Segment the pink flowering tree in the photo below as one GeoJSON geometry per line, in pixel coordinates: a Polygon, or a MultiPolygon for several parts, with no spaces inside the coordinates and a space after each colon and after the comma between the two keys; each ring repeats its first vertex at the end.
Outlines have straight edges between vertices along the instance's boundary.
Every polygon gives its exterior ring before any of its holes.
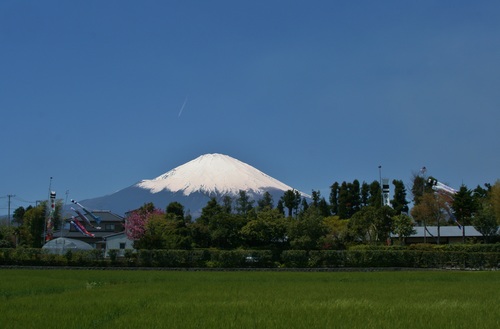
{"type": "Polygon", "coordinates": [[[148,203],[138,209],[130,213],[125,222],[125,232],[127,237],[133,241],[137,241],[144,237],[147,227],[149,221],[153,218],[157,218],[166,214],[160,209],[155,208],[152,203],[148,203]]]}

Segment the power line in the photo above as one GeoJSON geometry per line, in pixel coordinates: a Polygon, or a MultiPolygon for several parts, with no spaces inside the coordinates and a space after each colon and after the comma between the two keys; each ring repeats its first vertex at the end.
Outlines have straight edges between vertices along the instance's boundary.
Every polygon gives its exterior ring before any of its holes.
{"type": "Polygon", "coordinates": [[[16,200],[26,203],[36,204],[35,203],[37,202],[35,201],[29,201],[24,199],[20,197],[16,197],[14,196],[16,200]]]}

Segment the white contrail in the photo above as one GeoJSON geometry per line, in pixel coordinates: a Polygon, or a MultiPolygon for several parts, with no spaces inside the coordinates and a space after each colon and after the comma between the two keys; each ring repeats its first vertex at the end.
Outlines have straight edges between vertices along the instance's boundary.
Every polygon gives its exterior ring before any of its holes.
{"type": "Polygon", "coordinates": [[[178,115],[178,117],[180,117],[184,109],[188,99],[187,95],[186,97],[183,104],[182,105],[178,115]]]}

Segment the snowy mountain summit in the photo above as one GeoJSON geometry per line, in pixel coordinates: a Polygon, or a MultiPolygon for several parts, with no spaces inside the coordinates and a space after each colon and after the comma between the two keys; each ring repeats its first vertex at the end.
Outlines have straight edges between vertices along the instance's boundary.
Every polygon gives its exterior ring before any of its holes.
{"type": "MultiPolygon", "coordinates": [[[[117,214],[121,215],[138,208],[145,204],[150,202],[160,209],[164,209],[172,202],[178,202],[184,206],[185,211],[189,211],[193,218],[197,218],[210,199],[215,198],[220,201],[223,196],[229,196],[234,199],[238,197],[240,190],[245,191],[250,199],[256,201],[262,198],[266,192],[270,193],[275,205],[285,192],[293,188],[271,177],[249,165],[229,156],[220,154],[206,154],[177,167],[153,179],[144,179],[135,184],[109,195],[80,201],[87,207],[91,209],[107,209],[117,214]]],[[[310,196],[299,191],[303,197],[310,198],[310,196]]]]}
{"type": "Polygon", "coordinates": [[[196,192],[207,194],[230,195],[237,195],[241,189],[250,194],[260,195],[270,189],[285,191],[293,188],[275,179],[247,164],[229,156],[215,153],[202,155],[151,180],[143,180],[136,184],[136,186],[148,190],[152,193],[158,193],[165,190],[176,193],[180,191],[183,195],[188,196],[196,192]]]}

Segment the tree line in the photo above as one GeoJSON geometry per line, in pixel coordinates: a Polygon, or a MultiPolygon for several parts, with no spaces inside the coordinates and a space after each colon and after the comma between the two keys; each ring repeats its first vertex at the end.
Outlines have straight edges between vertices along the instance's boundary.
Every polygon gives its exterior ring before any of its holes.
{"type": "Polygon", "coordinates": [[[383,206],[381,188],[379,181],[360,184],[358,180],[332,184],[328,202],[319,191],[312,191],[310,200],[305,198],[296,190],[286,190],[275,206],[271,195],[267,193],[259,200],[250,200],[245,191],[240,191],[236,199],[226,196],[219,202],[213,197],[202,210],[201,215],[193,221],[185,212],[183,206],[175,201],[164,210],[156,209],[151,202],[131,213],[126,222],[126,234],[134,241],[136,249],[179,249],[202,248],[231,249],[243,248],[277,250],[295,249],[300,250],[343,249],[352,244],[370,244],[403,243],[404,239],[414,233],[414,225],[473,225],[484,237],[485,242],[493,241],[498,231],[500,216],[500,182],[471,190],[462,185],[452,201],[434,191],[423,177],[415,176],[413,180],[412,193],[414,206],[410,212],[405,185],[399,180],[393,180],[394,190],[391,206],[383,206]],[[391,242],[391,236],[397,240],[391,242]]]}
{"type": "MultiPolygon", "coordinates": [[[[355,180],[351,182],[335,182],[331,185],[328,200],[318,191],[312,191],[311,198],[304,198],[297,190],[287,190],[276,203],[268,192],[259,200],[251,200],[245,191],[240,191],[236,197],[224,196],[218,201],[214,198],[209,200],[198,218],[193,220],[181,203],[173,202],[164,209],[157,209],[151,202],[130,213],[125,222],[126,234],[134,241],[136,249],[183,249],[206,248],[229,249],[245,248],[277,250],[298,249],[302,250],[343,249],[352,244],[372,244],[403,243],[404,238],[414,233],[414,225],[473,225],[484,237],[485,242],[495,241],[500,219],[500,180],[493,185],[478,186],[472,190],[462,185],[452,200],[434,191],[426,178],[414,175],[410,189],[413,206],[410,212],[408,196],[404,183],[399,180],[393,180],[393,196],[389,206],[383,206],[381,186],[378,180],[368,183],[355,180]],[[390,241],[391,234],[395,241],[390,241]]],[[[17,226],[0,226],[0,247],[12,247],[18,245],[37,248],[42,246],[47,203],[43,201],[39,206],[15,209],[13,218],[17,226]]],[[[55,219],[56,229],[61,219],[62,201],[56,203],[55,219]]]]}

